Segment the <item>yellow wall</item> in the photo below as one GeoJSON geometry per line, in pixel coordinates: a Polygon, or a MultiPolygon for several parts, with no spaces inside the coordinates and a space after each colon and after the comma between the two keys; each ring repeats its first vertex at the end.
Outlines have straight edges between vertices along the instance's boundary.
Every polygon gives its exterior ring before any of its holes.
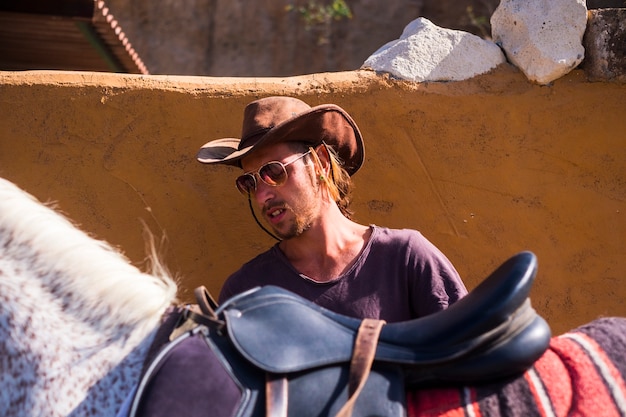
{"type": "Polygon", "coordinates": [[[626,287],[622,273],[626,267],[626,83],[589,83],[579,69],[547,86],[532,85],[514,68],[502,66],[492,73],[461,82],[416,84],[391,80],[367,71],[322,74],[285,78],[228,78],[149,76],[60,72],[0,72],[0,174],[45,201],[56,201],[59,207],[87,231],[120,247],[139,266],[145,255],[142,220],[156,234],[166,233],[164,260],[171,270],[182,278],[182,298],[190,302],[194,287],[204,283],[215,296],[228,273],[273,243],[253,222],[246,204],[234,188],[235,168],[202,166],[193,159],[198,148],[208,140],[239,135],[242,111],[247,102],[268,95],[296,95],[312,105],[331,102],[344,107],[358,122],[366,141],[366,163],[356,177],[355,215],[360,222],[419,229],[449,256],[471,289],[509,256],[526,249],[538,254],[540,274],[532,294],[534,307],[547,318],[556,334],[601,315],[626,315],[626,287]]]}

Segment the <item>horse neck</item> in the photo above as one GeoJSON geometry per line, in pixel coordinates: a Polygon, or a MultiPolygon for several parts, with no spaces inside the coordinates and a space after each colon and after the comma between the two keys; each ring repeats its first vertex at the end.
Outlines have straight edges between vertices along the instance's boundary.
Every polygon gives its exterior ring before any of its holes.
{"type": "Polygon", "coordinates": [[[138,325],[147,320],[149,325],[154,318],[161,315],[167,306],[175,301],[176,284],[166,273],[154,274],[143,274],[118,251],[105,242],[96,240],[74,226],[69,220],[50,208],[43,205],[8,181],[0,179],[0,256],[8,262],[20,264],[24,271],[34,271],[31,275],[27,273],[22,275],[36,282],[63,302],[65,310],[72,311],[100,329],[116,328],[122,325],[138,325]]]}
{"type": "Polygon", "coordinates": [[[9,183],[0,179],[0,384],[0,416],[45,416],[114,415],[125,396],[137,382],[141,367],[155,330],[166,308],[175,302],[176,286],[173,280],[165,275],[160,276],[141,273],[108,244],[93,239],[72,225],[68,220],[9,183]]]}

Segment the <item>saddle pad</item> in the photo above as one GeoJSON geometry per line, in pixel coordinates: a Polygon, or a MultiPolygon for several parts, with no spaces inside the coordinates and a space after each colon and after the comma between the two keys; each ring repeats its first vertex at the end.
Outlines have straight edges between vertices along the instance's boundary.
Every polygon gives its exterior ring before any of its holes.
{"type": "Polygon", "coordinates": [[[533,365],[529,370],[519,377],[493,384],[476,385],[471,383],[463,386],[412,389],[407,392],[408,417],[459,416],[541,417],[550,416],[558,417],[581,416],[595,417],[600,416],[626,416],[626,318],[609,317],[596,320],[561,336],[552,338],[549,348],[533,365]]]}

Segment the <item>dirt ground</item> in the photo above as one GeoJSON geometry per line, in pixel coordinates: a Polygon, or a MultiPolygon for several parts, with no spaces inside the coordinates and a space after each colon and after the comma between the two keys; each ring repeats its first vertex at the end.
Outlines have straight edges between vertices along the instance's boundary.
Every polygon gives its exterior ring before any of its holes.
{"type": "Polygon", "coordinates": [[[190,301],[193,288],[204,283],[215,296],[227,275],[245,261],[274,243],[252,221],[246,202],[234,189],[235,168],[202,166],[193,158],[200,145],[215,138],[239,135],[243,106],[253,99],[270,95],[294,95],[313,105],[332,102],[344,107],[356,119],[366,142],[366,162],[354,178],[357,187],[354,206],[358,222],[418,229],[449,256],[471,289],[509,256],[523,250],[533,251],[539,258],[539,275],[531,297],[534,305],[558,333],[602,315],[626,315],[626,287],[621,285],[626,264],[626,135],[626,84],[588,82],[579,69],[545,87],[532,84],[516,69],[505,65],[490,73],[464,82],[418,84],[396,81],[365,70],[272,78],[230,78],[151,76],[58,72],[0,72],[0,174],[44,201],[52,201],[87,231],[120,247],[134,263],[141,266],[145,257],[144,222],[157,237],[166,236],[162,248],[164,261],[180,278],[182,299],[190,301]]]}

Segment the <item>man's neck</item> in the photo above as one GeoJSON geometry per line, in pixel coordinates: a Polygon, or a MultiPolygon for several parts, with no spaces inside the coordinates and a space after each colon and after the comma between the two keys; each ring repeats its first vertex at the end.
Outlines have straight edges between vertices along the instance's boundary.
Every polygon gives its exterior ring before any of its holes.
{"type": "Polygon", "coordinates": [[[330,281],[344,274],[354,263],[369,238],[370,230],[367,226],[361,225],[346,218],[339,212],[339,216],[329,213],[329,215],[321,218],[300,236],[281,242],[279,246],[287,258],[299,272],[314,280],[321,282],[330,281]]]}

